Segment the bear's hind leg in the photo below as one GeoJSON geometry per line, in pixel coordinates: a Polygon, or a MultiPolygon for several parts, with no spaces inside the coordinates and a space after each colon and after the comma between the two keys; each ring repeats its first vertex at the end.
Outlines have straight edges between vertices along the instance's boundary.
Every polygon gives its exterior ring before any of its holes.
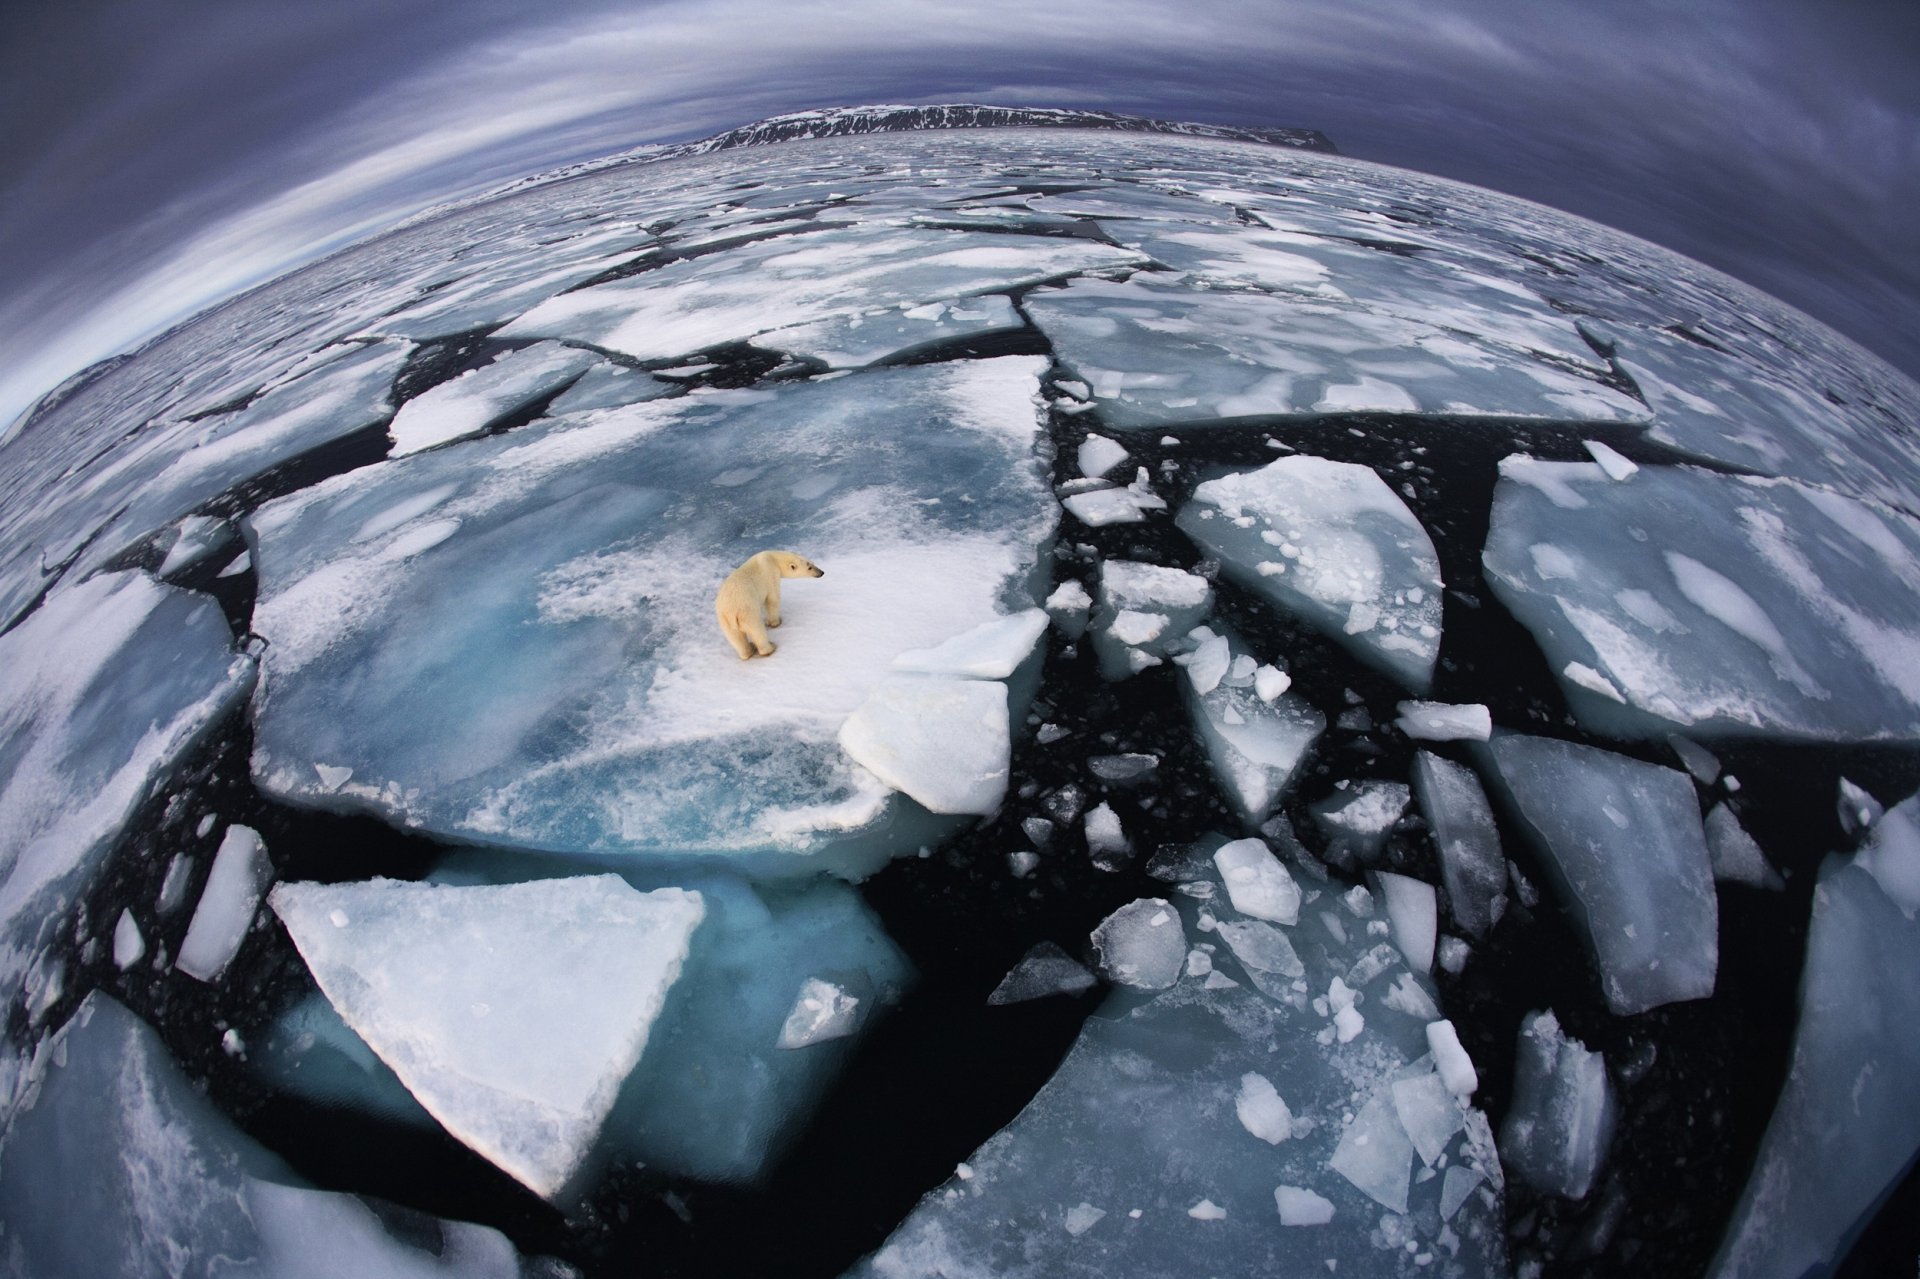
{"type": "Polygon", "coordinates": [[[728,641],[742,660],[748,660],[755,654],[736,618],[721,618],[721,628],[728,641]]]}

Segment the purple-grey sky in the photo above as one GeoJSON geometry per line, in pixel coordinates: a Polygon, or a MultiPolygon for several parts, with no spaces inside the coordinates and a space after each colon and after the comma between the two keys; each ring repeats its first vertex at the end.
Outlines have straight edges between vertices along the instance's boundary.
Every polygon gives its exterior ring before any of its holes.
{"type": "Polygon", "coordinates": [[[1787,300],[1920,377],[1920,109],[1920,5],[1859,0],[1622,0],[1602,5],[1530,0],[1224,0],[1200,7],[1150,0],[903,2],[896,0],[663,0],[652,2],[459,0],[85,0],[16,9],[0,47],[0,429],[51,385],[226,296],[430,205],[548,167],[645,143],[689,138],[788,110],[865,102],[963,101],[1089,107],[1173,118],[1321,128],[1348,154],[1480,183],[1591,217],[1686,252],[1787,300]]]}

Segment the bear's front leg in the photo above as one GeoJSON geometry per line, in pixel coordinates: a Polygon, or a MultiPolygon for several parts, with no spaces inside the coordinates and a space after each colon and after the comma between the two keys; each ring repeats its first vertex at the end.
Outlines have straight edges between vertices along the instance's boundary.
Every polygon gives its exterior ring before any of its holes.
{"type": "Polygon", "coordinates": [[[778,628],[781,624],[780,597],[777,582],[764,601],[764,609],[765,625],[769,628],[778,628]]]}

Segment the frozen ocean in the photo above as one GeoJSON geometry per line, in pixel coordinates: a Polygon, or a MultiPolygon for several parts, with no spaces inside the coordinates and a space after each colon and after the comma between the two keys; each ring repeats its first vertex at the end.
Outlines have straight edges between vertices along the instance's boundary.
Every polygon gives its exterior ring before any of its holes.
{"type": "Polygon", "coordinates": [[[1920,386],[1815,322],[1693,261],[1536,204],[1279,140],[1017,126],[793,138],[585,165],[434,213],[239,296],[51,393],[0,447],[0,1269],[9,1275],[986,1276],[1780,1276],[1911,1273],[1920,1212],[1920,386]],[[825,573],[785,582],[774,655],[742,663],[714,623],[720,579],[763,549],[793,550],[825,573]]]}

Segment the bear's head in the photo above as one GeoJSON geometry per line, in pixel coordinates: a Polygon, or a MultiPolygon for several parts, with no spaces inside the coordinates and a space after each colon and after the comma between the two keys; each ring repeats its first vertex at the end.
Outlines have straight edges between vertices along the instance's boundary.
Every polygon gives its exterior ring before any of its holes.
{"type": "Polygon", "coordinates": [[[804,557],[789,552],[781,551],[773,553],[781,576],[785,578],[812,577],[818,578],[824,576],[824,571],[804,557]]]}

